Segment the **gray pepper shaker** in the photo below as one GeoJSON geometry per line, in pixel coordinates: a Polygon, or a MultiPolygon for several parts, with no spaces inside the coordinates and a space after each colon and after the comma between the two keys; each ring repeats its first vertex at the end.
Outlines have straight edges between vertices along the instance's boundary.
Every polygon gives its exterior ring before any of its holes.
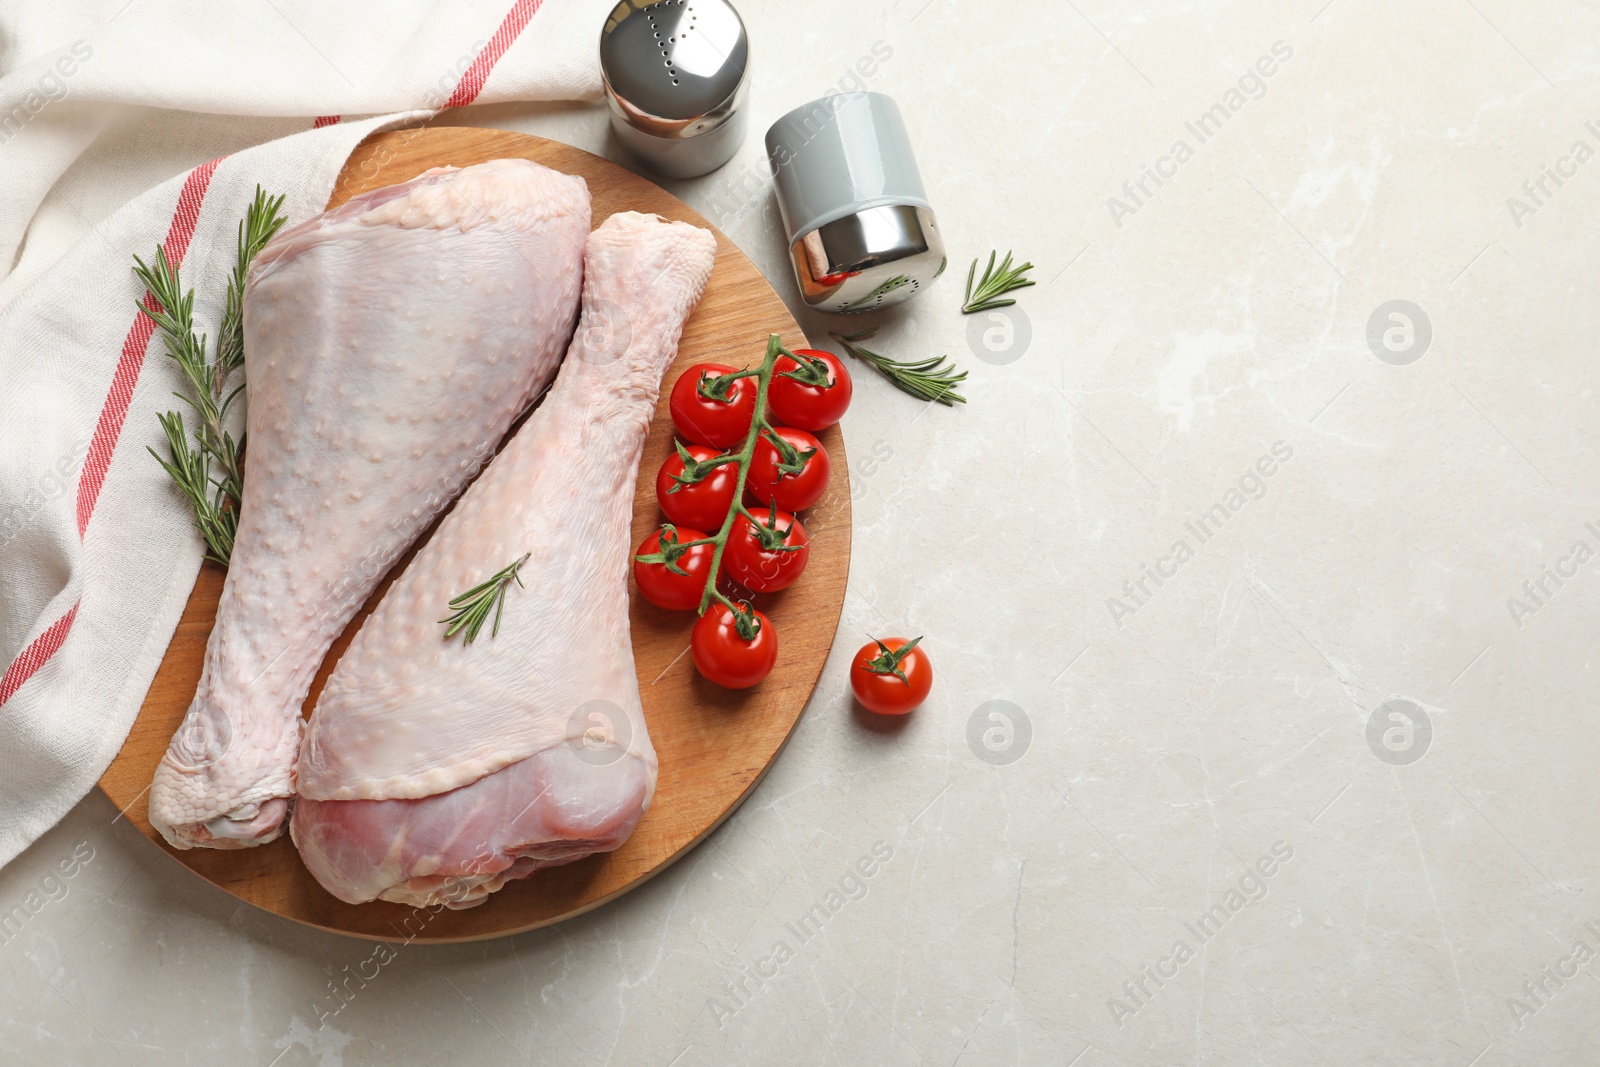
{"type": "Polygon", "coordinates": [[[726,0],[622,0],[610,14],[601,35],[600,56],[612,126],[621,142],[646,166],[664,176],[682,178],[702,175],[723,165],[739,149],[748,120],[743,105],[748,94],[749,54],[747,34],[740,16],[726,0]]]}
{"type": "Polygon", "coordinates": [[[810,306],[833,312],[866,312],[907,300],[940,275],[947,264],[943,242],[917,166],[903,118],[893,99],[880,93],[854,92],[827,96],[786,114],[767,131],[766,144],[792,262],[803,300],[810,306]]]}

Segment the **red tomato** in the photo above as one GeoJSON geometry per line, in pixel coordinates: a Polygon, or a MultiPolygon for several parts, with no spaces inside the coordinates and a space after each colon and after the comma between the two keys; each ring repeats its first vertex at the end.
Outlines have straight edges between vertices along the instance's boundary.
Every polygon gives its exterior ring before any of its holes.
{"type": "Polygon", "coordinates": [[[830,475],[830,462],[826,451],[813,435],[802,430],[779,426],[774,432],[763,432],[756,445],[746,480],[746,487],[758,501],[769,504],[776,500],[776,506],[785,511],[798,512],[810,507],[820,499],[827,487],[830,475]],[[771,439],[774,433],[788,447],[782,451],[771,439]]]}
{"type": "Polygon", "coordinates": [[[809,537],[804,527],[793,514],[780,510],[774,514],[769,508],[753,508],[749,512],[756,522],[745,519],[735,520],[724,553],[724,569],[729,576],[753,592],[772,592],[786,588],[799,578],[805,568],[809,553],[809,537]]]}
{"type": "Polygon", "coordinates": [[[670,399],[670,413],[680,435],[687,440],[724,449],[744,444],[754,413],[757,385],[754,377],[736,379],[728,387],[726,401],[703,395],[701,388],[702,382],[732,372],[734,368],[721,364],[701,363],[691,367],[680,376],[673,388],[670,399]]]}
{"type": "Polygon", "coordinates": [[[747,688],[760,682],[770,673],[776,661],[778,640],[775,628],[762,612],[751,610],[748,617],[754,628],[753,636],[748,638],[740,634],[738,617],[725,604],[714,603],[694,626],[691,639],[691,654],[696,667],[705,678],[726,688],[747,688]]]}
{"type": "Polygon", "coordinates": [[[798,349],[795,354],[811,359],[798,361],[786,355],[778,357],[768,391],[768,404],[778,422],[815,433],[837,423],[848,408],[854,390],[850,374],[838,356],[824,350],[798,349]],[[818,366],[814,361],[820,361],[826,368],[818,366]]]}
{"type": "Polygon", "coordinates": [[[699,529],[720,530],[731,507],[737,486],[738,468],[736,464],[720,464],[710,470],[700,481],[684,485],[676,480],[691,465],[714,459],[722,454],[715,449],[702,445],[684,445],[678,443],[674,454],[663,463],[656,480],[656,495],[661,508],[669,521],[699,529]],[[690,464],[684,463],[686,453],[690,464]]]}
{"type": "Polygon", "coordinates": [[[908,713],[923,703],[931,691],[933,676],[931,664],[924,650],[919,647],[920,637],[909,641],[895,636],[866,644],[857,653],[852,663],[850,674],[851,687],[857,700],[865,707],[878,714],[899,715],[908,713]]]}
{"type": "Polygon", "coordinates": [[[642,595],[651,603],[666,610],[686,611],[697,610],[710,575],[715,546],[708,544],[682,548],[683,543],[704,539],[708,536],[699,530],[684,527],[676,528],[669,524],[645,539],[634,558],[633,573],[642,595]]]}

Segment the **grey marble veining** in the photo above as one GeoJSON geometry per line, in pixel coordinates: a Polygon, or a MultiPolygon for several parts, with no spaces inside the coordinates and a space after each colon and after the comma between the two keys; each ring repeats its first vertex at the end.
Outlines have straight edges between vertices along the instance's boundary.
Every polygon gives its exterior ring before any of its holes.
{"type": "MultiPolygon", "coordinates": [[[[1592,801],[1600,533],[1595,424],[1600,121],[1594,5],[1500,0],[983,3],[744,0],[755,56],[752,128],[831,88],[871,87],[899,98],[953,257],[951,273],[913,303],[880,317],[879,348],[902,357],[948,355],[970,371],[965,408],[924,408],[861,370],[846,430],[856,491],[852,576],[836,650],[792,743],[741,812],[677,867],[616,903],[559,927],[489,944],[393,951],[296,927],[239,904],[159,855],[97,793],[0,876],[0,908],[25,917],[0,940],[0,1063],[342,1065],[417,1063],[1025,1065],[1581,1065],[1600,1062],[1600,906],[1593,900],[1600,835],[1592,801]],[[884,730],[850,709],[846,658],[868,634],[924,634],[939,676],[931,701],[901,726],[884,730]],[[956,311],[967,264],[998,246],[1035,262],[1038,282],[1003,319],[965,320],[956,311]],[[346,968],[374,975],[346,1006],[330,993],[346,968]]],[[[758,135],[723,170],[672,187],[726,230],[792,298],[758,135]]],[[[483,107],[447,118],[553,136],[619,158],[601,108],[483,107]]],[[[835,320],[807,317],[821,343],[835,320]]]]}

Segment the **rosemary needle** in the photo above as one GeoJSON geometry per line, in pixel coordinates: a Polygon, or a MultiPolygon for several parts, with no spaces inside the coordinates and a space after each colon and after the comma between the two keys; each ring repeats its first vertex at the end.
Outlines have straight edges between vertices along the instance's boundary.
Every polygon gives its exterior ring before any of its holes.
{"type": "Polygon", "coordinates": [[[460,631],[464,631],[464,644],[470,645],[480,632],[491,611],[495,613],[491,637],[497,636],[502,615],[505,596],[512,581],[523,587],[518,569],[530,558],[531,553],[525,553],[521,558],[501,570],[485,581],[450,600],[448,606],[452,612],[451,616],[437,621],[448,626],[444,636],[447,640],[460,631]]]}
{"type": "Polygon", "coordinates": [[[965,302],[962,307],[963,314],[971,314],[1016,304],[1014,299],[1001,299],[1006,293],[1037,284],[1032,280],[1025,279],[1024,275],[1034,267],[1030,262],[1012,268],[1013,255],[1010,251],[997,268],[995,262],[997,253],[992,251],[990,259],[984,273],[973,288],[978,262],[975,258],[969,270],[965,302]]]}
{"type": "Polygon", "coordinates": [[[936,401],[950,407],[967,400],[957,392],[957,385],[967,378],[967,372],[958,370],[953,364],[946,364],[941,356],[921,361],[899,361],[870,350],[854,343],[874,335],[878,331],[875,326],[850,335],[831,334],[850,355],[871,365],[901,390],[924,401],[936,401]]]}

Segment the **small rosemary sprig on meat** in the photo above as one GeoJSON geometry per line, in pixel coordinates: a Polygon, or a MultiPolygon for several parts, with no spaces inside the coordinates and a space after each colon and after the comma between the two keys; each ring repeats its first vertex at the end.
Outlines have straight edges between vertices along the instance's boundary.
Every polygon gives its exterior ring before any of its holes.
{"type": "Polygon", "coordinates": [[[967,376],[967,372],[958,370],[953,364],[947,365],[941,356],[921,361],[898,361],[863,347],[855,342],[874,336],[878,328],[874,326],[850,335],[831,334],[850,355],[872,366],[903,391],[924,401],[936,401],[947,406],[967,402],[957,391],[957,387],[967,376]]]}
{"type": "Polygon", "coordinates": [[[1034,267],[1030,262],[1012,268],[1013,255],[1010,251],[997,268],[995,263],[997,252],[993,252],[983,275],[974,288],[974,281],[978,260],[974,259],[969,270],[965,301],[961,309],[964,314],[972,314],[1015,304],[1015,299],[1001,299],[1006,293],[1037,284],[1032,280],[1025,279],[1024,275],[1034,267]]]}
{"type": "Polygon", "coordinates": [[[253,258],[287,220],[279,213],[284,197],[268,197],[259,187],[239,231],[236,264],[229,283],[215,361],[207,358],[207,336],[196,333],[193,314],[194,290],[184,290],[179,272],[159,245],[149,265],[135,255],[135,273],[149,293],[137,306],[160,327],[167,355],[178,363],[194,395],[174,393],[190,407],[197,421],[192,443],[181,412],[170,411],[158,417],[169,445],[170,460],[148,449],[188,498],[197,528],[208,547],[207,557],[226,567],[231,556],[242,495],[244,437],[235,440],[225,426],[230,409],[245,389],[242,383],[228,390],[229,380],[243,363],[242,296],[245,275],[253,258]],[[211,473],[214,462],[221,476],[211,473]]]}
{"type": "Polygon", "coordinates": [[[464,645],[470,645],[479,634],[491,611],[495,614],[491,637],[497,636],[507,592],[512,581],[523,587],[519,572],[520,568],[530,557],[532,553],[525,553],[521,558],[501,570],[485,581],[450,600],[448,605],[452,613],[438,622],[447,626],[444,637],[447,641],[459,631],[464,631],[464,645]]]}

